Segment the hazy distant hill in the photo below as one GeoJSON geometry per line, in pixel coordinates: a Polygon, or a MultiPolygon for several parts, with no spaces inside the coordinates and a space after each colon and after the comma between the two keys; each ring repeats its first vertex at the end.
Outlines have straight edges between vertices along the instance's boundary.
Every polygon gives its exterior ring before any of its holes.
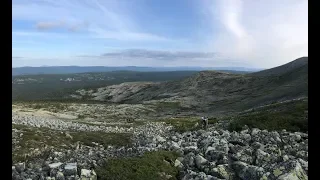
{"type": "Polygon", "coordinates": [[[99,72],[122,71],[130,71],[147,72],[151,72],[174,71],[193,71],[214,70],[220,70],[235,71],[239,71],[243,72],[241,73],[258,71],[259,69],[248,68],[240,67],[218,67],[214,68],[208,67],[210,68],[196,67],[145,67],[131,66],[115,67],[93,66],[49,66],[45,67],[22,67],[12,68],[12,75],[14,76],[19,75],[42,74],[71,74],[76,73],[99,72]]]}

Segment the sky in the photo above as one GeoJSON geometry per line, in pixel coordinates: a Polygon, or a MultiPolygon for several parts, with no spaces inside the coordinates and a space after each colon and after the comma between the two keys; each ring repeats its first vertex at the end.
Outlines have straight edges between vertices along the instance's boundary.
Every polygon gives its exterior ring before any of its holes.
{"type": "Polygon", "coordinates": [[[66,66],[70,65],[85,66],[175,66],[223,67],[229,66],[234,67],[269,68],[281,65],[303,56],[308,56],[308,0],[178,0],[12,0],[12,67],[33,66],[66,66]]]}

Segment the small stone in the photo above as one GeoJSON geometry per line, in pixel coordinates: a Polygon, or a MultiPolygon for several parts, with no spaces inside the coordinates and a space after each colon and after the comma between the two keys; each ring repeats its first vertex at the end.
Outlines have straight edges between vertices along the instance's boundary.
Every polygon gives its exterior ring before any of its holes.
{"type": "Polygon", "coordinates": [[[91,170],[83,169],[81,169],[81,177],[90,177],[91,170]]]}
{"type": "Polygon", "coordinates": [[[50,169],[55,169],[60,167],[63,163],[59,162],[55,163],[49,164],[50,169]]]}
{"type": "Polygon", "coordinates": [[[295,140],[298,141],[302,140],[301,139],[301,136],[298,134],[295,135],[295,140]]]}
{"type": "Polygon", "coordinates": [[[215,148],[210,146],[208,147],[207,148],[205,152],[205,154],[208,154],[208,152],[216,150],[215,149],[215,148]]]}
{"type": "Polygon", "coordinates": [[[244,134],[246,134],[250,131],[247,129],[243,130],[239,133],[244,134]]]}
{"type": "Polygon", "coordinates": [[[251,138],[250,134],[244,134],[243,137],[246,141],[250,141],[251,139],[251,138]]]}
{"type": "Polygon", "coordinates": [[[174,165],[176,167],[182,168],[183,166],[183,164],[177,159],[176,158],[174,165]]]}
{"type": "Polygon", "coordinates": [[[64,168],[66,177],[67,176],[76,175],[77,173],[77,163],[66,163],[65,167],[64,168]]]}
{"type": "Polygon", "coordinates": [[[181,162],[185,161],[184,160],[184,159],[185,158],[181,157],[176,158],[181,162]]]}
{"type": "Polygon", "coordinates": [[[72,141],[73,137],[67,132],[65,134],[67,138],[71,139],[72,141]]]}
{"type": "Polygon", "coordinates": [[[219,132],[218,132],[215,130],[211,133],[215,136],[219,136],[220,135],[219,132]]]}
{"type": "Polygon", "coordinates": [[[225,179],[229,179],[229,175],[227,171],[226,172],[226,168],[225,165],[218,165],[217,167],[217,171],[219,175],[225,179]]]}
{"type": "Polygon", "coordinates": [[[194,161],[194,157],[191,156],[189,160],[188,165],[189,167],[193,167],[195,165],[194,161]]]}
{"type": "Polygon", "coordinates": [[[198,169],[199,168],[200,169],[202,165],[206,164],[208,162],[205,158],[198,154],[195,158],[195,162],[198,169]]]}
{"type": "Polygon", "coordinates": [[[15,169],[18,170],[16,171],[20,173],[24,171],[26,167],[25,168],[25,163],[19,163],[15,165],[15,169]]]}
{"type": "Polygon", "coordinates": [[[179,143],[177,143],[173,141],[172,140],[172,145],[171,146],[174,150],[179,149],[180,149],[180,146],[177,144],[179,143]]]}
{"type": "Polygon", "coordinates": [[[61,172],[57,172],[56,176],[56,180],[65,180],[64,174],[61,172]]]}
{"type": "Polygon", "coordinates": [[[263,149],[264,145],[258,142],[255,142],[250,145],[255,149],[263,149]]]}
{"type": "Polygon", "coordinates": [[[289,159],[288,155],[284,155],[283,157],[283,161],[288,161],[289,159]]]}
{"type": "Polygon", "coordinates": [[[257,128],[253,128],[251,132],[251,135],[254,136],[258,134],[261,130],[257,128]]]}
{"type": "Polygon", "coordinates": [[[158,136],[155,137],[155,139],[159,142],[165,142],[166,140],[166,139],[158,135],[158,136]]]}
{"type": "Polygon", "coordinates": [[[81,180],[97,180],[97,176],[94,170],[81,169],[81,180]]]}
{"type": "Polygon", "coordinates": [[[218,160],[217,164],[221,164],[219,165],[224,164],[228,164],[228,157],[224,155],[218,160]]]}

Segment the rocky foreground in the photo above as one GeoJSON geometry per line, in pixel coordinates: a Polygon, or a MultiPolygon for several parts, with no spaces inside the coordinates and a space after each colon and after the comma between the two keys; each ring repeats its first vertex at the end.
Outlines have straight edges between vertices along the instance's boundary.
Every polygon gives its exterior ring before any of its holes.
{"type": "MultiPolygon", "coordinates": [[[[133,130],[133,145],[129,147],[125,147],[117,148],[110,146],[106,148],[97,143],[93,142],[94,146],[85,146],[80,143],[76,143],[72,149],[58,151],[52,150],[47,152],[48,154],[44,159],[40,159],[30,162],[23,162],[12,165],[12,179],[42,179],[69,180],[73,179],[92,180],[97,179],[98,176],[94,169],[102,165],[110,157],[139,156],[148,151],[168,150],[177,152],[180,156],[171,164],[179,169],[178,179],[216,180],[220,179],[265,180],[270,179],[289,180],[297,180],[308,179],[308,134],[299,132],[291,133],[284,130],[280,132],[245,128],[240,132],[230,132],[217,126],[210,127],[206,130],[199,130],[190,132],[180,133],[172,131],[172,127],[166,125],[162,123],[149,123],[133,130]]],[[[28,120],[22,120],[16,117],[13,123],[34,126],[39,125],[38,121],[28,120]]],[[[55,122],[48,123],[47,122],[40,125],[59,130],[65,124],[55,125],[55,122]]],[[[17,129],[12,131],[13,143],[19,141],[19,136],[22,136],[17,129]]],[[[79,130],[96,130],[91,128],[99,128],[99,126],[91,127],[85,126],[79,130]]],[[[73,124],[69,123],[64,127],[75,128],[73,124]]]]}

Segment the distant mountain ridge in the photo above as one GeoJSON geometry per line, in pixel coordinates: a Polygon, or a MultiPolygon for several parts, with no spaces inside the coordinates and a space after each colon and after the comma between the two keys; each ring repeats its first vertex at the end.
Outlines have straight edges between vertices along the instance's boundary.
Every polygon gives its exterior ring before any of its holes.
{"type": "Polygon", "coordinates": [[[149,72],[153,72],[174,71],[193,71],[214,70],[237,71],[249,72],[253,72],[261,70],[261,69],[250,68],[240,67],[210,67],[206,68],[202,67],[153,67],[131,66],[111,67],[103,66],[44,66],[40,67],[20,67],[12,68],[12,74],[13,76],[20,75],[24,75],[47,74],[72,74],[77,73],[100,72],[123,71],[128,71],[149,72]]]}

